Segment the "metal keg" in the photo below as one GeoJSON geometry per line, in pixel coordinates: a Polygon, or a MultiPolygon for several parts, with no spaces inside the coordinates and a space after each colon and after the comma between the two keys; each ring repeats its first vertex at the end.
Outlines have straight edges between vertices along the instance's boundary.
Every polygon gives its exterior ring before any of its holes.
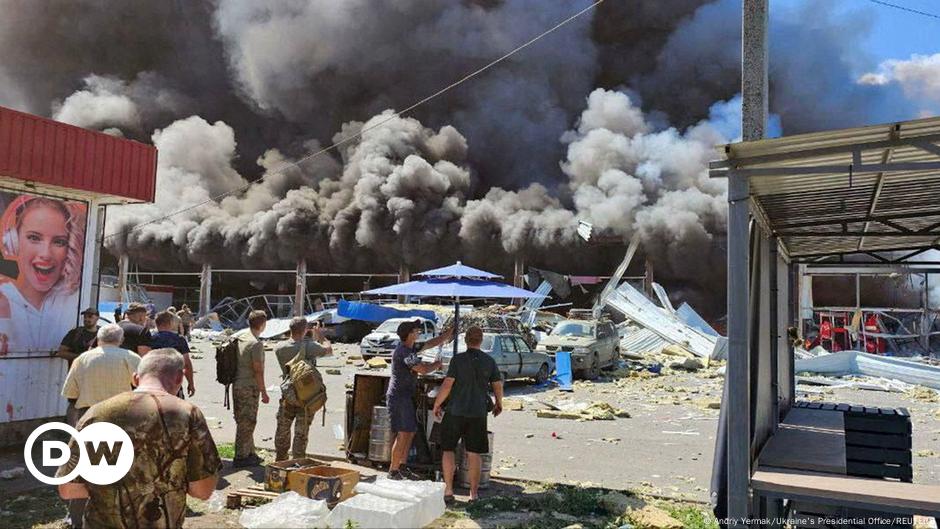
{"type": "Polygon", "coordinates": [[[373,409],[372,421],[370,431],[369,451],[368,456],[369,460],[379,462],[390,462],[393,437],[391,428],[389,411],[387,407],[381,406],[375,406],[373,409]]]}
{"type": "MultiPolygon", "coordinates": [[[[455,456],[457,460],[458,466],[455,476],[455,480],[459,486],[466,488],[470,487],[468,455],[464,448],[462,439],[456,449],[455,456]]],[[[493,432],[488,432],[489,452],[485,454],[480,454],[481,458],[481,468],[480,483],[479,487],[482,489],[488,488],[491,472],[493,447],[494,443],[494,436],[493,432]]]]}

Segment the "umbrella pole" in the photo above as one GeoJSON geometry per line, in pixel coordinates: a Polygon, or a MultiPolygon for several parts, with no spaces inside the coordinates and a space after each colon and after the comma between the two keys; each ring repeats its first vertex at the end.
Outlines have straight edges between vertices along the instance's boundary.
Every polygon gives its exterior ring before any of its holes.
{"type": "Polygon", "coordinates": [[[453,348],[453,358],[457,355],[458,350],[458,346],[459,322],[459,295],[455,299],[455,303],[454,332],[453,339],[454,343],[453,348]]]}

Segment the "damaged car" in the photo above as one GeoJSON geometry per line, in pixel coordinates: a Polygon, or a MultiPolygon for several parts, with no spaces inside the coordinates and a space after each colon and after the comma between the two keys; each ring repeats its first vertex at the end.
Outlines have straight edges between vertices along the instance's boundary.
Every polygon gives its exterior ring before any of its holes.
{"type": "Polygon", "coordinates": [[[575,375],[591,380],[598,377],[601,369],[615,367],[620,357],[619,335],[613,323],[607,320],[573,320],[569,319],[558,323],[549,335],[538,343],[536,350],[554,357],[557,352],[564,351],[571,353],[572,370],[575,375]]]}
{"type": "Polygon", "coordinates": [[[374,357],[391,358],[393,352],[400,341],[397,332],[398,326],[402,323],[409,321],[417,321],[421,324],[419,337],[416,343],[418,346],[431,339],[436,335],[435,322],[424,318],[412,318],[391,318],[382,323],[370,333],[363,337],[360,343],[360,351],[363,359],[367,361],[374,357]]]}

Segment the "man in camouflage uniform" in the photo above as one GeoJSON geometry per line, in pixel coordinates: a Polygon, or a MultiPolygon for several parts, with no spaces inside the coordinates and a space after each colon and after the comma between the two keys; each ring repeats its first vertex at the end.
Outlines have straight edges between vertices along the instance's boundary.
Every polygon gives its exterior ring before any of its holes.
{"type": "MultiPolygon", "coordinates": [[[[128,528],[156,527],[181,528],[185,519],[187,494],[204,500],[210,497],[216,486],[221,463],[203,414],[195,405],[175,397],[183,382],[183,357],[173,349],[158,349],[149,352],[139,365],[135,380],[138,389],[120,394],[91,407],[78,423],[77,430],[97,422],[113,423],[126,431],[134,447],[134,461],[128,473],[120,480],[108,486],[82,482],[81,478],[59,486],[59,492],[63,499],[89,498],[84,517],[85,526],[91,528],[128,528]]],[[[71,459],[57,471],[60,476],[71,472],[79,462],[79,452],[74,438],[71,442],[71,459]]]]}
{"type": "Polygon", "coordinates": [[[251,311],[248,318],[249,329],[238,336],[238,357],[236,378],[232,386],[233,413],[236,424],[234,467],[258,466],[263,461],[256,455],[253,435],[257,419],[260,395],[261,402],[267,404],[269,400],[264,379],[264,348],[258,338],[266,326],[266,315],[262,310],[251,311]]]}
{"type": "MultiPolygon", "coordinates": [[[[291,445],[291,428],[294,428],[292,455],[294,459],[306,457],[309,430],[314,414],[308,412],[303,408],[288,404],[282,397],[280,401],[277,416],[277,425],[274,440],[277,461],[285,460],[291,445]]],[[[319,333],[319,328],[313,329],[318,333],[316,342],[307,336],[308,323],[304,317],[296,317],[291,320],[290,329],[291,337],[276,348],[275,353],[284,377],[288,377],[290,372],[289,362],[295,359],[308,362],[315,367],[317,357],[333,354],[331,346],[319,333]]]]}

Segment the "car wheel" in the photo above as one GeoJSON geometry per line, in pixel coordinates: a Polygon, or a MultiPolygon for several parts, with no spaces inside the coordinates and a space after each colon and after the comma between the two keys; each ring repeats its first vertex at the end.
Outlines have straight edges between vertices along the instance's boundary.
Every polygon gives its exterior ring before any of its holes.
{"type": "Polygon", "coordinates": [[[548,364],[542,364],[534,378],[535,383],[540,385],[546,382],[550,376],[548,364]]]}
{"type": "Polygon", "coordinates": [[[585,378],[589,380],[594,380],[599,377],[600,371],[600,361],[596,352],[593,356],[591,366],[585,370],[585,378]]]}

